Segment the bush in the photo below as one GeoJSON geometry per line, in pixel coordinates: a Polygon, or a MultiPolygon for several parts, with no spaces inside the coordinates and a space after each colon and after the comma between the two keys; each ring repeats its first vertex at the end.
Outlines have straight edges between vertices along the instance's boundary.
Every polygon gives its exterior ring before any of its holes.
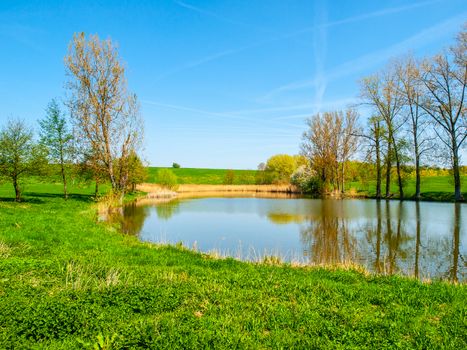
{"type": "Polygon", "coordinates": [[[226,185],[232,185],[234,183],[235,175],[234,171],[232,170],[227,170],[226,174],[225,175],[223,183],[226,185]]]}
{"type": "Polygon", "coordinates": [[[155,181],[161,185],[161,186],[170,190],[176,190],[178,187],[178,183],[176,175],[169,169],[160,169],[157,174],[157,181],[155,181]]]}
{"type": "Polygon", "coordinates": [[[174,162],[172,165],[172,168],[176,168],[177,169],[181,167],[180,164],[174,162]]]}
{"type": "Polygon", "coordinates": [[[300,166],[292,175],[290,179],[290,183],[298,187],[302,193],[314,194],[318,194],[322,192],[323,185],[321,181],[312,170],[305,166],[300,166]]]}

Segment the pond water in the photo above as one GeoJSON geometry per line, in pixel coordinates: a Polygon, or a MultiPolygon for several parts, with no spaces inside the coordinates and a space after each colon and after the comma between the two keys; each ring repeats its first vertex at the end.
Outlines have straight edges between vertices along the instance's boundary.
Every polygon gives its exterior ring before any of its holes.
{"type": "Polygon", "coordinates": [[[385,201],[350,199],[346,200],[298,198],[262,198],[252,195],[239,198],[214,197],[206,198],[182,198],[156,203],[142,201],[128,204],[113,218],[119,220],[125,233],[137,235],[144,241],[176,244],[181,241],[185,246],[204,252],[211,252],[244,260],[259,261],[268,256],[275,256],[286,262],[297,262],[303,264],[343,264],[354,263],[365,267],[372,272],[387,274],[397,273],[422,278],[440,278],[458,281],[466,281],[467,205],[450,203],[385,201]]]}

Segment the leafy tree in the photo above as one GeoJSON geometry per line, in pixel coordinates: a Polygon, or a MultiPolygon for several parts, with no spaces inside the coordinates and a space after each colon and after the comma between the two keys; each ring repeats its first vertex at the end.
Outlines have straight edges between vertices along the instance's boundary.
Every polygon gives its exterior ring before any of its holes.
{"type": "Polygon", "coordinates": [[[271,157],[267,160],[265,171],[274,174],[275,182],[281,183],[290,181],[290,177],[297,167],[295,157],[291,155],[285,154],[278,154],[271,157]]]}
{"type": "Polygon", "coordinates": [[[136,185],[142,183],[146,181],[148,177],[148,173],[147,168],[137,154],[133,152],[129,158],[129,177],[128,182],[130,186],[130,191],[136,191],[136,185]]]}
{"type": "Polygon", "coordinates": [[[41,128],[40,135],[40,143],[46,147],[48,151],[48,157],[51,162],[60,166],[60,174],[63,182],[64,198],[68,199],[67,184],[67,175],[69,166],[72,160],[73,148],[72,146],[73,136],[68,127],[66,119],[59,106],[56,100],[52,100],[49,104],[46,110],[46,117],[38,122],[41,128]]]}
{"type": "Polygon", "coordinates": [[[175,162],[172,164],[172,168],[176,168],[177,169],[181,167],[180,164],[179,164],[175,162]]]}
{"type": "Polygon", "coordinates": [[[15,192],[15,201],[21,202],[21,181],[24,177],[32,175],[40,175],[44,172],[47,165],[46,153],[45,148],[33,141],[33,132],[20,120],[10,120],[6,126],[0,131],[0,175],[5,177],[12,181],[15,192]]]}

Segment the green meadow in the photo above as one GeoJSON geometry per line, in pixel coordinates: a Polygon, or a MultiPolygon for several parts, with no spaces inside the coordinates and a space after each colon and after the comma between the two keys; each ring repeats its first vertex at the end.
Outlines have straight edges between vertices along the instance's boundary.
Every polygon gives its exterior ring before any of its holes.
{"type": "Polygon", "coordinates": [[[239,170],[217,169],[189,168],[172,168],[150,167],[148,169],[148,178],[149,182],[156,183],[158,182],[158,171],[161,169],[169,169],[177,176],[178,184],[203,184],[220,185],[224,183],[228,171],[232,171],[234,175],[233,178],[233,184],[245,185],[246,184],[255,184],[256,180],[255,175],[256,177],[257,170],[239,170]]]}
{"type": "Polygon", "coordinates": [[[98,221],[96,205],[92,198],[93,187],[71,187],[72,197],[67,201],[62,200],[60,184],[35,183],[28,186],[22,203],[12,202],[13,192],[8,184],[0,186],[0,333],[0,349],[70,349],[225,348],[440,348],[460,349],[467,347],[466,285],[455,285],[439,281],[428,283],[396,276],[373,276],[357,269],[294,267],[288,265],[251,264],[229,259],[219,260],[183,248],[142,243],[135,237],[121,234],[116,226],[98,221]]]}

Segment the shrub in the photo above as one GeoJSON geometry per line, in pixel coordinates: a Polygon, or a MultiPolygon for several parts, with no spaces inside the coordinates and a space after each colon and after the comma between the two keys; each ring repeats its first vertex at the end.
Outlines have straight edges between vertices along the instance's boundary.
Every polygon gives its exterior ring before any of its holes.
{"type": "Polygon", "coordinates": [[[157,174],[157,181],[161,186],[170,190],[176,190],[178,187],[178,183],[176,175],[169,169],[160,169],[157,174]]]}
{"type": "Polygon", "coordinates": [[[227,170],[226,174],[225,175],[223,183],[226,185],[232,185],[234,183],[235,175],[234,171],[232,170],[227,170]]]}
{"type": "Polygon", "coordinates": [[[294,185],[298,187],[302,193],[317,194],[322,192],[323,186],[321,181],[312,170],[307,167],[302,165],[291,175],[290,182],[294,185]]]}
{"type": "Polygon", "coordinates": [[[181,167],[180,164],[174,162],[172,165],[172,168],[176,168],[177,169],[181,167]]]}

